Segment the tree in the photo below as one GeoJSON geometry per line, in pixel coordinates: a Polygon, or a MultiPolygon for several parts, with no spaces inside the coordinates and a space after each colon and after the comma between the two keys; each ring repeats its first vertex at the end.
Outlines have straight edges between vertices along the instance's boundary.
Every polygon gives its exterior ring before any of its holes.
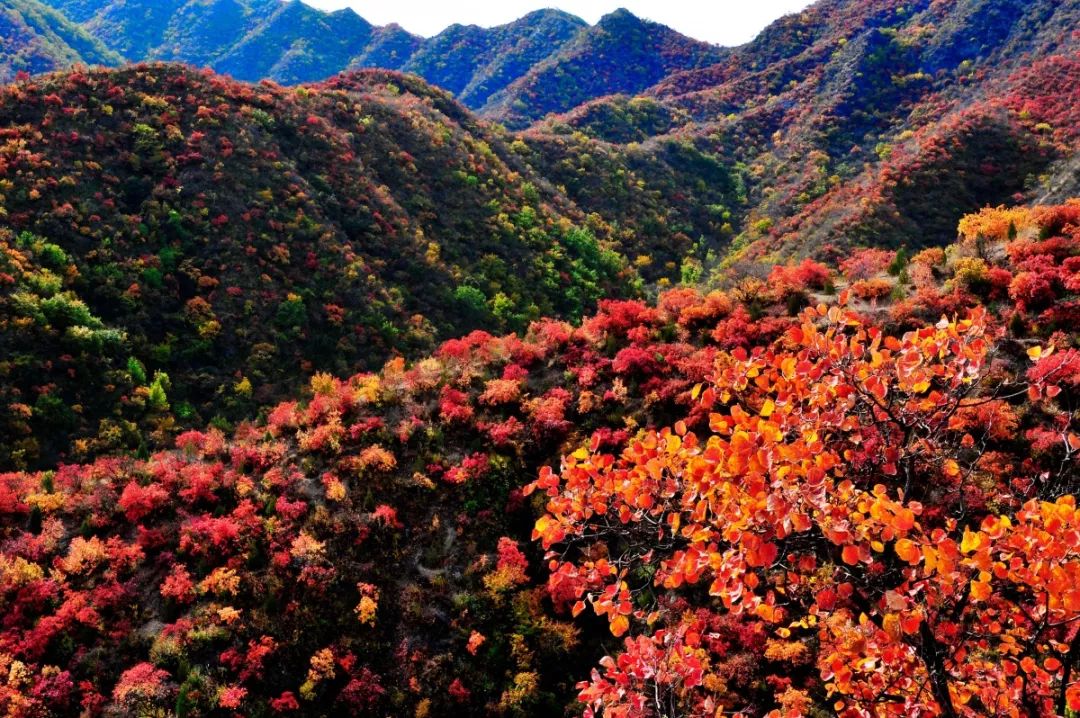
{"type": "Polygon", "coordinates": [[[803,716],[815,705],[830,705],[841,715],[1051,715],[1080,705],[1073,665],[1080,654],[1080,519],[1073,496],[1051,495],[1050,487],[1076,487],[1077,434],[1055,423],[1065,457],[1049,471],[1028,461],[1029,477],[998,476],[985,468],[993,411],[980,420],[979,406],[1022,398],[1026,389],[1013,375],[989,370],[995,334],[983,309],[897,337],[887,335],[839,306],[804,311],[801,324],[770,347],[721,355],[699,399],[709,411],[709,434],[700,438],[684,424],[642,434],[618,458],[585,447],[565,458],[559,473],[546,469],[529,489],[547,492],[547,512],[536,524],[534,535],[550,553],[549,591],[555,601],[607,617],[612,634],[626,637],[621,655],[605,659],[580,694],[593,716],[711,716],[722,711],[803,716]],[[724,689],[723,653],[705,626],[716,614],[763,626],[777,644],[762,660],[769,669],[788,661],[773,691],[730,698],[724,689]],[[791,665],[791,657],[805,654],[813,659],[791,665]]]}

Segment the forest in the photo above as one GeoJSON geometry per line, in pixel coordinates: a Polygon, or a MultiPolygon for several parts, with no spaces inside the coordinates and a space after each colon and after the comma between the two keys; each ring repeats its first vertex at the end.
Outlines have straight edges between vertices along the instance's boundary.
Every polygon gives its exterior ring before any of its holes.
{"type": "Polygon", "coordinates": [[[21,0],[0,16],[13,30],[0,55],[20,68],[0,90],[0,713],[7,717],[578,716],[585,718],[966,718],[1080,716],[1080,51],[1080,5],[1046,0],[822,1],[777,21],[747,46],[717,49],[617,11],[595,25],[549,10],[494,29],[458,25],[430,40],[294,3],[162,3],[142,31],[177,33],[191,22],[185,53],[206,47],[203,32],[245,7],[242,48],[221,50],[246,68],[285,30],[309,38],[350,23],[371,62],[343,67],[301,52],[274,68],[331,68],[299,79],[254,69],[246,82],[190,57],[157,57],[162,38],[131,34],[136,2],[21,0]],[[62,43],[101,50],[102,63],[64,51],[38,68],[23,61],[62,43]]]}

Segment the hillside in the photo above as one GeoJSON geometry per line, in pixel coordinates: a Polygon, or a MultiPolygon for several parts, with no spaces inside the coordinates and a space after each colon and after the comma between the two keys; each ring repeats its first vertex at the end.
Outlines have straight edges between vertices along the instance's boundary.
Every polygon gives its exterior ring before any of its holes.
{"type": "Polygon", "coordinates": [[[375,68],[409,71],[454,94],[463,104],[518,126],[552,111],[568,109],[580,102],[614,93],[642,91],[673,72],[707,65],[721,57],[717,48],[684,37],[663,26],[639,20],[624,10],[604,18],[593,28],[576,16],[556,10],[538,10],[508,24],[488,28],[455,24],[429,39],[413,36],[398,26],[374,27],[351,10],[323,12],[297,0],[48,0],[51,4],[128,61],[159,60],[186,62],[248,81],[270,79],[286,84],[316,82],[350,69],[375,68]],[[581,80],[572,87],[563,78],[568,74],[581,80]]]}
{"type": "Polygon", "coordinates": [[[580,18],[557,10],[542,10],[531,13],[512,23],[488,29],[475,26],[453,26],[421,44],[401,69],[421,76],[429,82],[452,92],[466,105],[473,108],[483,108],[491,98],[563,48],[589,28],[580,18]]]}
{"type": "MultiPolygon", "coordinates": [[[[776,22],[748,45],[731,50],[727,59],[710,67],[672,75],[631,102],[617,97],[586,103],[532,131],[526,140],[550,145],[550,133],[561,135],[570,157],[613,151],[631,141],[648,146],[675,137],[731,167],[742,167],[747,193],[745,206],[722,208],[734,216],[734,252],[721,241],[715,248],[725,267],[737,261],[769,261],[778,256],[821,256],[854,243],[923,246],[950,242],[958,217],[983,205],[1043,196],[1051,183],[1066,195],[1077,192],[1074,173],[1064,172],[1078,152],[1077,94],[1080,90],[1080,36],[1070,30],[1080,24],[1080,8],[1075,3],[1011,0],[969,0],[867,3],[830,0],[776,22]],[[577,131],[597,140],[584,142],[577,131]]],[[[709,228],[696,223],[693,231],[710,238],[709,228]]]]}
{"type": "Polygon", "coordinates": [[[392,24],[373,29],[370,42],[364,50],[350,61],[348,69],[375,68],[398,70],[416,54],[424,43],[423,39],[404,30],[400,25],[392,24]]]}
{"type": "Polygon", "coordinates": [[[1075,328],[1080,250],[1080,200],[1061,207],[988,210],[963,220],[961,243],[905,259],[876,249],[854,253],[837,268],[809,262],[773,267],[767,282],[748,279],[729,292],[671,291],[655,302],[609,302],[578,327],[545,319],[521,336],[467,335],[415,364],[393,359],[380,372],[339,379],[317,374],[303,400],[280,404],[259,424],[184,433],[171,449],[143,459],[109,458],[48,472],[0,474],[3,622],[0,663],[14,677],[0,688],[0,705],[16,717],[89,705],[92,713],[376,715],[559,715],[563,712],[650,716],[653,699],[693,717],[738,709],[744,716],[815,715],[826,705],[845,715],[877,708],[899,715],[988,715],[982,706],[1026,702],[1025,716],[1048,716],[1079,703],[1069,670],[1080,564],[1075,538],[1078,439],[1072,407],[1080,384],[1075,328]],[[1030,670],[1028,682],[1004,680],[1016,670],[1030,670]],[[892,687],[885,696],[876,687],[884,674],[892,687]]]}
{"type": "Polygon", "coordinates": [[[1053,0],[821,0],[737,48],[714,48],[619,10],[593,25],[551,9],[496,28],[455,25],[427,40],[347,11],[321,12],[295,0],[49,0],[0,1],[0,34],[15,81],[0,85],[0,714],[8,718],[389,718],[1078,718],[1080,696],[1080,2],[1053,0]],[[155,60],[89,69],[87,56],[120,63],[120,54],[155,60]]]}
{"type": "MultiPolygon", "coordinates": [[[[233,421],[286,394],[315,369],[342,372],[399,351],[413,357],[440,339],[474,327],[515,329],[542,315],[577,316],[601,296],[642,291],[631,275],[659,287],[707,280],[720,287],[745,274],[762,275],[777,257],[840,258],[853,244],[916,248],[950,242],[960,216],[987,204],[1075,194],[1080,60],[1075,33],[1061,32],[1078,14],[1074,6],[1045,2],[955,0],[923,7],[831,1],[781,21],[719,65],[673,75],[640,96],[594,100],[516,136],[476,119],[446,95],[400,75],[364,71],[293,91],[161,67],[51,78],[9,90],[2,118],[13,155],[6,172],[21,183],[4,194],[10,245],[23,231],[62,248],[74,262],[67,285],[106,328],[127,338],[78,370],[52,364],[60,390],[32,380],[38,359],[33,351],[5,420],[12,457],[54,457],[77,444],[84,453],[146,443],[139,422],[156,427],[149,449],[179,427],[233,421]],[[156,370],[172,380],[168,411],[151,410],[136,390],[150,391],[156,370]],[[955,35],[986,36],[977,56],[966,46],[948,55],[955,35]],[[46,395],[58,404],[28,423],[24,414],[46,395]],[[42,417],[69,429],[42,445],[42,417]],[[220,258],[207,251],[210,236],[225,249],[220,258]],[[209,358],[225,351],[226,361],[209,367],[209,358]],[[129,72],[143,84],[126,92],[129,72]],[[127,372],[128,358],[145,369],[127,372]],[[29,131],[46,123],[49,135],[29,131]]],[[[546,11],[503,29],[505,42],[528,42],[576,26],[571,17],[546,11]]],[[[443,49],[447,56],[480,52],[478,29],[455,27],[443,49]]],[[[609,35],[648,27],[625,12],[598,24],[609,35]]],[[[326,19],[305,5],[263,5],[285,27],[291,12],[326,19]]],[[[189,22],[185,28],[209,49],[215,24],[189,22]]],[[[482,90],[470,77],[445,75],[460,93],[482,90]]],[[[301,73],[312,56],[298,48],[286,64],[301,73]]],[[[233,5],[230,11],[260,24],[258,7],[233,5]]],[[[351,13],[337,13],[365,32],[380,33],[351,13]]],[[[257,48],[267,36],[251,31],[244,47],[257,48]]],[[[406,38],[391,32],[387,52],[406,38]]],[[[488,49],[495,65],[506,53],[488,49]]]]}
{"type": "Polygon", "coordinates": [[[167,433],[174,419],[189,425],[241,417],[319,371],[343,373],[382,361],[393,352],[415,353],[472,328],[515,329],[540,316],[578,316],[602,297],[638,291],[617,239],[600,220],[592,221],[529,169],[501,137],[477,122],[447,95],[407,76],[371,72],[354,75],[318,89],[288,90],[273,86],[252,86],[177,67],[136,67],[115,71],[66,74],[15,84],[0,91],[0,232],[19,269],[14,284],[2,287],[15,323],[31,333],[53,326],[64,362],[29,341],[30,355],[4,362],[3,462],[70,451],[72,443],[88,439],[87,451],[141,441],[129,421],[149,420],[167,433]],[[171,380],[167,401],[139,398],[159,370],[171,380]],[[82,333],[100,328],[109,330],[108,341],[82,333]]]}
{"type": "Polygon", "coordinates": [[[124,2],[105,4],[87,20],[82,23],[84,28],[127,60],[143,56],[165,40],[167,24],[183,4],[180,0],[128,0],[124,2]]]}
{"type": "MultiPolygon", "coordinates": [[[[351,10],[346,9],[330,14],[321,13],[296,0],[279,6],[239,41],[213,60],[214,69],[238,78],[251,80],[271,78],[289,85],[323,79],[342,71],[359,54],[365,51],[372,38],[373,27],[351,10]]],[[[180,49],[171,59],[186,60],[186,52],[180,49]]]]}
{"type": "Polygon", "coordinates": [[[94,65],[113,65],[119,63],[120,58],[85,31],[56,11],[38,0],[4,0],[0,5],[0,82],[10,82],[20,73],[38,74],[72,66],[78,63],[94,65]]]}
{"type": "Polygon", "coordinates": [[[641,92],[674,73],[712,65],[726,57],[726,52],[714,46],[687,38],[662,25],[643,20],[623,9],[602,17],[596,25],[578,34],[570,44],[534,67],[526,74],[492,97],[482,111],[513,128],[522,128],[552,112],[565,112],[589,100],[612,94],[641,92]]]}

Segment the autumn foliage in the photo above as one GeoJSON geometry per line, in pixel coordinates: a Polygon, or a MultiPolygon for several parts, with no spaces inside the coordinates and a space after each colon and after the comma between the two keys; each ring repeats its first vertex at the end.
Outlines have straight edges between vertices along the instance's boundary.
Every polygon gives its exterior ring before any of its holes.
{"type": "Polygon", "coordinates": [[[1070,323],[1080,248],[1075,203],[1018,213],[1015,233],[999,222],[983,223],[982,239],[919,254],[898,275],[875,273],[891,290],[875,304],[857,298],[837,269],[811,262],[777,267],[768,283],[745,282],[726,291],[671,290],[655,302],[607,301],[579,326],[552,320],[536,321],[524,335],[466,334],[420,362],[390,361],[380,372],[343,379],[316,373],[303,400],[278,404],[261,423],[180,433],[171,451],[0,476],[1,706],[14,717],[66,712],[123,715],[181,708],[189,714],[295,712],[536,715],[562,712],[575,695],[588,715],[813,715],[825,706],[842,715],[1052,715],[1077,705],[1077,618],[1080,611],[1075,406],[1080,386],[1080,360],[1070,323]],[[975,270],[1007,288],[1036,265],[1052,290],[1040,305],[1003,295],[985,307],[975,270]],[[792,295],[811,305],[793,312],[792,295]]]}
{"type": "MultiPolygon", "coordinates": [[[[629,716],[743,714],[812,715],[816,705],[830,705],[839,715],[1057,715],[1080,708],[1080,684],[1075,677],[1080,609],[1076,455],[1080,447],[1074,413],[1076,353],[1034,343],[1024,352],[982,306],[900,334],[887,333],[844,305],[806,309],[796,325],[771,344],[719,354],[709,380],[693,392],[708,415],[707,431],[691,431],[685,421],[638,436],[618,455],[589,444],[564,457],[560,470],[545,469],[528,490],[546,494],[546,513],[537,521],[533,536],[549,551],[552,599],[605,617],[623,648],[580,686],[587,715],[629,716]],[[769,638],[759,670],[768,688],[755,694],[728,689],[728,646],[708,624],[721,619],[757,627],[769,638]]],[[[1050,242],[1077,250],[1076,240],[1015,239],[1030,224],[1053,236],[1065,227],[1050,220],[1071,210],[1060,208],[1031,213],[1015,210],[1022,222],[987,221],[988,212],[966,221],[961,231],[991,235],[1018,258],[1050,242]]]]}

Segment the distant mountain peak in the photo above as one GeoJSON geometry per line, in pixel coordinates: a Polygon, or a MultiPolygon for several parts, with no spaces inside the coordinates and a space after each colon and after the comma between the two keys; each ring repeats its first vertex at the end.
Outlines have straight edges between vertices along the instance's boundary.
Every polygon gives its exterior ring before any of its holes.
{"type": "Polygon", "coordinates": [[[569,12],[556,8],[543,8],[532,11],[521,17],[516,22],[533,21],[537,19],[557,19],[568,20],[585,26],[588,24],[581,18],[569,12]]]}
{"type": "Polygon", "coordinates": [[[635,21],[640,22],[645,22],[626,8],[620,7],[602,16],[598,23],[601,25],[617,22],[635,21]]]}
{"type": "Polygon", "coordinates": [[[352,18],[363,19],[352,7],[347,6],[343,8],[330,12],[330,17],[348,17],[352,18]]]}
{"type": "Polygon", "coordinates": [[[550,113],[562,113],[590,100],[613,94],[637,94],[678,71],[703,67],[720,61],[724,54],[718,47],[683,36],[671,28],[639,18],[624,7],[603,16],[596,25],[582,30],[571,43],[493,98],[484,111],[510,127],[522,128],[550,113]]]}

